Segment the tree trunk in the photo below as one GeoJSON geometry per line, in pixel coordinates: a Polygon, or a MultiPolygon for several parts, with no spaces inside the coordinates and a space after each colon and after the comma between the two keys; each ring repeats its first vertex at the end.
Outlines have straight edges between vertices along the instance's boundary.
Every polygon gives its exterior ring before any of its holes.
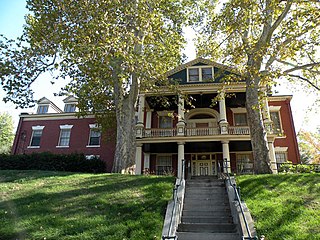
{"type": "Polygon", "coordinates": [[[135,114],[134,103],[130,102],[128,96],[122,99],[121,103],[118,106],[116,110],[117,124],[117,131],[116,148],[115,152],[113,168],[112,172],[119,173],[128,172],[130,168],[134,165],[135,160],[134,155],[135,157],[135,125],[134,118],[135,114]]]}
{"type": "Polygon", "coordinates": [[[251,143],[253,152],[254,166],[254,173],[261,174],[272,173],[267,138],[267,134],[263,124],[262,114],[259,102],[259,95],[258,97],[259,89],[259,80],[257,76],[256,79],[252,79],[252,77],[248,77],[246,80],[247,89],[246,90],[246,107],[248,115],[248,122],[250,130],[251,138],[251,143]]]}

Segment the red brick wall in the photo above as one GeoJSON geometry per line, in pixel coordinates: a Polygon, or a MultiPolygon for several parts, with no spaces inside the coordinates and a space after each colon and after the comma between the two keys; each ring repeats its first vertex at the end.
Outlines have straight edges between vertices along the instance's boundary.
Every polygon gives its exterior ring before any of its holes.
{"type": "Polygon", "coordinates": [[[289,99],[285,101],[273,101],[269,102],[269,106],[281,106],[280,110],[280,114],[284,136],[283,138],[277,138],[275,141],[274,146],[277,147],[288,147],[288,154],[287,158],[294,163],[300,163],[300,156],[298,148],[297,140],[293,120],[290,103],[289,99]]]}
{"type": "Polygon", "coordinates": [[[95,118],[86,118],[82,119],[40,120],[24,121],[20,121],[17,131],[13,149],[13,154],[28,154],[34,152],[50,152],[59,154],[82,153],[86,155],[99,155],[102,160],[106,162],[107,170],[111,172],[115,147],[115,141],[106,140],[104,133],[102,136],[100,147],[87,147],[89,139],[89,135],[90,131],[89,124],[95,124],[95,118]],[[67,148],[57,148],[60,132],[60,125],[67,125],[73,125],[71,131],[69,147],[67,148]],[[38,126],[36,125],[44,126],[40,143],[40,148],[28,148],[32,135],[32,126],[38,126]],[[21,133],[25,133],[25,142],[21,137],[21,133]]]}

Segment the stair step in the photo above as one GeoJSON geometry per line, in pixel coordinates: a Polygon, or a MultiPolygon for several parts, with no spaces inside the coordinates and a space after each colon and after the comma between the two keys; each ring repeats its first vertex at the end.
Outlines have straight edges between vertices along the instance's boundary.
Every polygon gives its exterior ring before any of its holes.
{"type": "Polygon", "coordinates": [[[213,210],[215,211],[209,210],[202,210],[200,211],[196,209],[197,210],[183,210],[182,212],[182,216],[193,217],[191,216],[198,217],[203,217],[207,216],[216,217],[227,217],[231,216],[231,211],[221,210],[213,210]]]}
{"type": "Polygon", "coordinates": [[[239,240],[240,238],[240,236],[236,233],[207,233],[189,232],[178,232],[177,235],[179,240],[239,240]]]}
{"type": "Polygon", "coordinates": [[[182,223],[178,225],[178,232],[201,232],[220,233],[232,233],[236,232],[236,226],[235,224],[223,223],[182,223]]]}
{"type": "Polygon", "coordinates": [[[230,211],[230,206],[228,205],[216,205],[212,204],[192,205],[186,204],[185,206],[184,204],[184,209],[198,211],[230,211]]]}
{"type": "Polygon", "coordinates": [[[197,198],[191,199],[187,198],[186,200],[185,198],[184,204],[186,207],[187,209],[190,205],[190,207],[196,207],[201,205],[205,205],[222,206],[229,206],[229,202],[223,199],[214,199],[210,198],[204,199],[195,199],[197,198]]]}
{"type": "Polygon", "coordinates": [[[203,216],[183,216],[181,220],[182,223],[233,223],[233,220],[231,216],[221,217],[203,216]]]}

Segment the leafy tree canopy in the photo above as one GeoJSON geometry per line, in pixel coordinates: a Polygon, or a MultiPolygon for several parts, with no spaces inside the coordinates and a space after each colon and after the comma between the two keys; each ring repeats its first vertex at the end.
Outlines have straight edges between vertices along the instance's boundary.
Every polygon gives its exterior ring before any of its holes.
{"type": "Polygon", "coordinates": [[[0,154],[4,154],[10,153],[12,144],[13,143],[14,135],[13,131],[14,129],[12,116],[10,114],[6,113],[1,113],[0,116],[0,154]]]}
{"type": "MultiPolygon", "coordinates": [[[[232,0],[226,1],[221,8],[217,8],[219,1],[205,0],[200,2],[205,10],[204,19],[199,25],[198,54],[203,57],[208,57],[234,67],[241,72],[246,82],[246,105],[250,129],[256,173],[271,173],[271,164],[267,139],[267,130],[265,126],[271,123],[270,118],[263,109],[262,103],[266,96],[264,89],[273,86],[276,80],[280,80],[284,77],[295,82],[299,80],[319,91],[320,87],[320,56],[319,52],[320,38],[320,5],[318,0],[232,0]]],[[[270,137],[268,141],[273,141],[270,137]]]]}

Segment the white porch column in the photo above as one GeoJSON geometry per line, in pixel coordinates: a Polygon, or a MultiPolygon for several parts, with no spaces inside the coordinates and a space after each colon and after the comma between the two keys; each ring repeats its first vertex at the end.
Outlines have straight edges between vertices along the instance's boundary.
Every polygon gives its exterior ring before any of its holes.
{"type": "Polygon", "coordinates": [[[182,161],[184,158],[184,144],[186,143],[182,142],[177,142],[178,146],[178,165],[177,178],[181,179],[181,178],[185,177],[183,176],[182,175],[183,170],[182,172],[183,165],[182,167],[182,161]]]}
{"type": "Polygon", "coordinates": [[[276,161],[276,159],[274,145],[273,141],[268,141],[269,155],[269,156],[271,163],[271,167],[272,171],[274,174],[278,173],[276,161]]]}
{"type": "MultiPolygon", "coordinates": [[[[229,141],[222,141],[221,144],[222,142],[223,156],[223,160],[225,165],[225,159],[227,159],[227,168],[229,173],[231,173],[230,155],[229,150],[229,141]]],[[[225,171],[225,168],[224,169],[225,171]]]]}
{"type": "Polygon", "coordinates": [[[263,106],[262,113],[264,125],[266,129],[267,133],[271,133],[272,131],[272,121],[271,121],[269,108],[267,95],[265,94],[263,101],[263,106]]]}
{"type": "Polygon", "coordinates": [[[138,115],[138,124],[141,123],[143,124],[144,122],[144,116],[145,100],[145,96],[144,94],[140,94],[139,96],[139,100],[138,115]]]}
{"type": "Polygon", "coordinates": [[[179,95],[178,108],[178,116],[177,131],[177,135],[180,136],[184,136],[185,123],[184,114],[184,99],[182,95],[179,95]]]}
{"type": "Polygon", "coordinates": [[[225,92],[223,91],[221,91],[219,95],[219,105],[220,119],[219,126],[220,124],[221,134],[228,134],[228,126],[226,110],[225,99],[225,92]]]}
{"type": "Polygon", "coordinates": [[[138,114],[138,121],[136,125],[136,137],[138,138],[142,138],[142,134],[144,126],[144,116],[145,100],[145,96],[144,94],[140,94],[139,97],[138,114]]]}
{"type": "Polygon", "coordinates": [[[141,172],[142,164],[142,148],[143,144],[139,144],[139,142],[136,146],[135,164],[136,165],[135,170],[135,174],[137,175],[141,175],[142,171],[141,172]]]}

